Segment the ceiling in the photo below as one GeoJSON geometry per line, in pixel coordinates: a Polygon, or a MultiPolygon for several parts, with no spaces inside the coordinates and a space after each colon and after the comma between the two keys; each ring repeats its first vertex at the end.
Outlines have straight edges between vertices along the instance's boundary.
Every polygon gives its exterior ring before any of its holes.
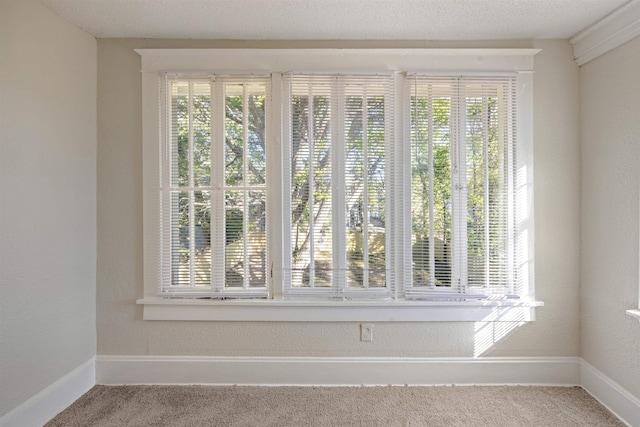
{"type": "Polygon", "coordinates": [[[70,22],[99,38],[170,38],[195,39],[294,40],[485,40],[551,38],[567,39],[606,16],[631,0],[38,0],[70,22]]]}

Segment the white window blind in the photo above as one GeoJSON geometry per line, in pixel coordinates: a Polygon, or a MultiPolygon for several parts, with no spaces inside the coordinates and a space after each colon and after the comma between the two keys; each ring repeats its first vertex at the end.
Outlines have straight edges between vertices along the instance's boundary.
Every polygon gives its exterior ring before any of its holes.
{"type": "Polygon", "coordinates": [[[517,215],[515,193],[517,186],[516,77],[438,77],[414,75],[409,78],[406,100],[410,112],[405,121],[410,139],[410,159],[405,159],[410,166],[411,248],[406,258],[411,260],[412,281],[404,286],[407,298],[484,298],[497,295],[510,297],[519,294],[518,247],[516,224],[517,215]]]}
{"type": "Polygon", "coordinates": [[[391,75],[373,76],[352,76],[289,74],[284,76],[285,136],[284,194],[285,228],[284,280],[283,291],[285,296],[311,296],[318,295],[346,297],[389,295],[393,288],[391,236],[388,225],[392,209],[387,200],[392,174],[391,142],[393,138],[393,79],[391,75]]]}
{"type": "Polygon", "coordinates": [[[267,266],[269,262],[267,235],[266,172],[265,138],[269,88],[268,79],[258,77],[224,77],[188,78],[165,76],[160,99],[164,125],[161,141],[160,231],[161,237],[160,295],[190,296],[267,297],[267,266]]]}

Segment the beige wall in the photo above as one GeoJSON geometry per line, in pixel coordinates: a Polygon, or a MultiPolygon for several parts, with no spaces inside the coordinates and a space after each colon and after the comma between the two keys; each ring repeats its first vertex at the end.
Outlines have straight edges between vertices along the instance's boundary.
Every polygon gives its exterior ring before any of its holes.
{"type": "MultiPolygon", "coordinates": [[[[135,305],[135,300],[143,296],[142,235],[142,147],[140,58],[133,48],[222,47],[303,47],[312,46],[335,47],[418,47],[426,44],[417,42],[223,42],[160,40],[103,40],[98,40],[98,233],[97,306],[98,355],[193,355],[244,356],[390,356],[439,357],[472,356],[487,348],[486,337],[501,334],[490,325],[467,323],[376,323],[374,341],[366,344],[359,341],[358,323],[283,323],[142,321],[142,307],[135,305]]],[[[579,356],[578,262],[579,244],[579,197],[578,68],[573,61],[570,45],[566,41],[530,42],[515,41],[496,43],[456,43],[456,46],[489,47],[540,47],[544,51],[536,56],[535,91],[536,237],[537,241],[536,258],[537,294],[547,305],[538,311],[538,321],[517,328],[491,351],[484,353],[491,356],[579,356]]]]}
{"type": "Polygon", "coordinates": [[[625,315],[625,310],[638,307],[638,280],[640,151],[640,36],[583,66],[580,73],[582,155],[582,197],[581,330],[581,354],[584,359],[640,399],[640,325],[637,320],[625,315]]]}
{"type": "Polygon", "coordinates": [[[69,24],[34,0],[0,2],[0,256],[0,417],[93,357],[96,353],[95,302],[96,214],[96,106],[97,45],[95,38],[69,24]]]}

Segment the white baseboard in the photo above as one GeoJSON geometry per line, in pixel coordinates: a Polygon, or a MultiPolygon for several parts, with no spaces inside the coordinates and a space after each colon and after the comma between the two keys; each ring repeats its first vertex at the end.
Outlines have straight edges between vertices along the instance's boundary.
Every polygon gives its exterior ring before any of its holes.
{"type": "Polygon", "coordinates": [[[225,385],[229,384],[274,386],[279,385],[323,385],[327,386],[390,385],[556,385],[563,386],[580,385],[629,426],[640,426],[640,401],[614,381],[579,357],[467,358],[287,357],[200,357],[178,356],[98,356],[89,360],[1,418],[0,427],[41,426],[73,402],[97,383],[106,385],[125,384],[194,384],[225,385]]]}
{"type": "Polygon", "coordinates": [[[578,385],[580,380],[580,359],[576,357],[526,358],[423,358],[279,357],[201,357],[115,356],[96,356],[97,383],[106,385],[127,384],[203,384],[220,385],[231,384],[256,385],[451,385],[491,384],[578,385]]]}
{"type": "Polygon", "coordinates": [[[96,370],[95,357],[87,361],[5,415],[0,420],[0,427],[31,427],[42,426],[80,397],[95,385],[96,370]]]}
{"type": "Polygon", "coordinates": [[[632,395],[617,383],[581,358],[580,367],[581,386],[590,394],[599,401],[626,424],[636,427],[640,427],[640,400],[632,395]]]}

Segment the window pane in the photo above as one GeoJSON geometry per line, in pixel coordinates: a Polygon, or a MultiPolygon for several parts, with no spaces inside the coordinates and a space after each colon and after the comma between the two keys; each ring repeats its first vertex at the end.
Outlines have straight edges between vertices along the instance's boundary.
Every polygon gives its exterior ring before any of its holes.
{"type": "Polygon", "coordinates": [[[467,129],[468,209],[469,215],[467,219],[469,246],[467,259],[470,285],[489,287],[508,285],[508,256],[507,251],[509,222],[508,217],[508,175],[509,153],[507,125],[507,106],[506,99],[507,87],[502,83],[487,83],[481,84],[470,84],[467,89],[470,94],[467,101],[467,129]]]}
{"type": "Polygon", "coordinates": [[[308,271],[310,260],[309,242],[310,232],[310,209],[309,205],[310,197],[309,167],[310,143],[308,136],[309,98],[305,96],[294,96],[292,102],[292,116],[291,169],[291,221],[292,286],[309,286],[308,271]]]}
{"type": "Polygon", "coordinates": [[[332,286],[333,250],[332,202],[331,183],[332,178],[331,149],[331,113],[329,96],[313,96],[312,100],[313,104],[313,178],[312,182],[313,190],[313,252],[315,263],[315,286],[332,286]]]}
{"type": "Polygon", "coordinates": [[[266,281],[267,275],[266,268],[266,191],[248,191],[248,205],[247,246],[248,272],[248,285],[251,287],[261,287],[266,286],[266,281]]]}
{"type": "Polygon", "coordinates": [[[210,83],[203,82],[177,81],[171,83],[171,140],[172,144],[171,157],[171,185],[184,187],[203,186],[209,187],[210,181],[211,119],[211,90],[210,83]]]}
{"type": "Polygon", "coordinates": [[[266,180],[265,137],[265,119],[266,87],[264,83],[252,82],[225,84],[226,99],[225,104],[225,138],[226,184],[231,186],[252,185],[264,185],[266,180]],[[247,174],[246,179],[242,178],[247,174]]]}
{"type": "Polygon", "coordinates": [[[225,220],[225,287],[243,287],[245,275],[245,243],[247,243],[244,234],[244,214],[245,202],[244,191],[226,191],[225,220]]]}
{"type": "Polygon", "coordinates": [[[248,185],[264,185],[266,180],[265,135],[265,104],[266,98],[264,92],[264,85],[258,86],[255,85],[246,89],[250,91],[247,96],[248,122],[248,133],[247,137],[248,153],[248,185]]]}
{"type": "Polygon", "coordinates": [[[211,246],[210,242],[211,230],[211,200],[209,191],[192,191],[194,213],[193,218],[193,226],[191,231],[193,238],[194,276],[194,286],[211,286],[211,246]]]}
{"type": "Polygon", "coordinates": [[[331,286],[333,265],[332,256],[331,143],[330,114],[330,98],[325,95],[295,95],[292,100],[291,193],[291,214],[292,286],[331,286]]]}
{"type": "Polygon", "coordinates": [[[365,237],[368,214],[364,199],[365,187],[364,177],[365,173],[365,151],[363,113],[363,96],[347,96],[345,103],[345,195],[347,213],[346,217],[347,225],[346,229],[347,241],[347,286],[352,287],[365,287],[365,282],[365,237]]]}
{"type": "Polygon", "coordinates": [[[509,286],[511,278],[509,276],[509,231],[512,221],[509,216],[509,177],[510,165],[509,156],[515,157],[515,151],[511,149],[507,121],[508,112],[506,99],[507,87],[498,86],[496,99],[489,99],[488,106],[488,179],[488,214],[489,218],[488,243],[488,276],[485,282],[490,286],[498,285],[509,286]]]}
{"type": "Polygon", "coordinates": [[[171,250],[173,285],[188,286],[210,286],[211,256],[210,236],[211,232],[211,216],[210,191],[172,191],[171,196],[172,228],[172,241],[171,250]]]}
{"type": "MultiPolygon", "coordinates": [[[[345,183],[347,254],[347,287],[384,287],[386,263],[385,256],[385,148],[384,96],[347,96],[345,102],[345,183]]],[[[366,91],[366,87],[362,86],[361,91],[366,91]]]]}
{"type": "Polygon", "coordinates": [[[244,183],[243,177],[244,167],[244,117],[243,88],[243,84],[229,84],[225,86],[226,93],[225,104],[225,176],[226,185],[233,186],[242,186],[244,183]]]}
{"type": "Polygon", "coordinates": [[[467,240],[468,244],[467,257],[467,268],[469,285],[483,285],[485,275],[485,247],[488,228],[485,222],[488,218],[486,214],[485,186],[487,173],[485,158],[489,134],[488,121],[488,100],[483,97],[466,97],[466,125],[467,209],[467,240]]]}
{"type": "Polygon", "coordinates": [[[367,150],[368,168],[366,172],[368,180],[368,211],[369,215],[368,230],[369,243],[368,247],[369,267],[369,287],[386,287],[386,197],[385,174],[386,169],[385,146],[385,105],[383,96],[368,97],[367,139],[368,143],[367,150]]]}
{"type": "Polygon", "coordinates": [[[182,285],[187,286],[191,284],[190,275],[190,261],[189,204],[189,199],[188,192],[171,192],[172,231],[171,242],[171,259],[172,285],[182,285]]]}
{"type": "Polygon", "coordinates": [[[171,83],[171,186],[189,186],[189,120],[189,82],[183,81],[171,83]]]}
{"type": "Polygon", "coordinates": [[[513,280],[514,242],[513,201],[509,195],[514,178],[512,169],[515,162],[514,104],[515,96],[511,79],[505,78],[434,78],[416,79],[412,87],[411,101],[412,151],[412,248],[415,285],[451,286],[454,273],[457,291],[485,294],[495,293],[502,294],[513,280]],[[458,264],[453,264],[453,253],[458,264]]]}
{"type": "Polygon", "coordinates": [[[255,191],[239,190],[226,192],[225,223],[225,287],[266,287],[266,191],[255,191]]]}
{"type": "Polygon", "coordinates": [[[452,109],[451,86],[443,83],[419,85],[411,98],[411,125],[412,131],[411,164],[412,170],[411,193],[413,286],[451,286],[452,219],[451,178],[451,125],[452,109]]]}
{"type": "Polygon", "coordinates": [[[210,187],[211,163],[211,90],[210,83],[194,83],[192,91],[192,125],[193,151],[192,155],[193,161],[193,176],[194,186],[198,187],[202,186],[206,187],[210,187]]]}

